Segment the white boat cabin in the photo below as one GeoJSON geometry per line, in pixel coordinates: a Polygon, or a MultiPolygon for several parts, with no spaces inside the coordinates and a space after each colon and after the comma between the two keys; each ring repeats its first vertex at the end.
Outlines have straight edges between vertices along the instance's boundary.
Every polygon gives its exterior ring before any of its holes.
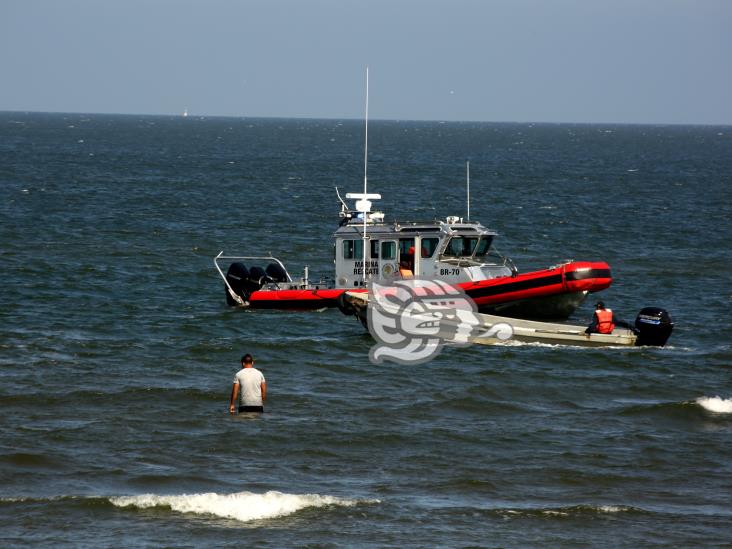
{"type": "Polygon", "coordinates": [[[497,233],[474,221],[466,221],[458,217],[448,217],[445,221],[419,222],[384,222],[383,212],[362,212],[346,210],[344,203],[341,225],[335,233],[335,278],[336,288],[349,288],[365,286],[370,282],[386,283],[395,279],[415,277],[440,279],[450,283],[476,281],[511,275],[516,271],[510,259],[500,254],[492,244],[497,233]],[[365,274],[364,269],[364,244],[365,248],[365,274]]]}

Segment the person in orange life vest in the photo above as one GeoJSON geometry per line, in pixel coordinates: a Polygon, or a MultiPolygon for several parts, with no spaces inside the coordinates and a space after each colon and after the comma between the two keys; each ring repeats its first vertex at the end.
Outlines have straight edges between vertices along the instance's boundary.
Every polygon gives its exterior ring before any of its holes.
{"type": "Polygon", "coordinates": [[[585,332],[587,334],[595,333],[606,334],[611,334],[616,326],[632,329],[632,326],[625,322],[617,319],[611,309],[607,309],[602,301],[599,301],[595,306],[595,310],[591,324],[588,327],[585,332]]]}

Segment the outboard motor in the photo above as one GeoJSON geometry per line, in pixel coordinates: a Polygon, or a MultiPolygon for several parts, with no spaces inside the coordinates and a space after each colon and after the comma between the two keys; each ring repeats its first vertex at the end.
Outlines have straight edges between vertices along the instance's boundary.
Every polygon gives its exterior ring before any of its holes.
{"type": "MultiPolygon", "coordinates": [[[[260,289],[265,283],[273,281],[261,267],[256,266],[249,269],[241,262],[231,263],[226,275],[226,280],[236,294],[246,301],[251,293],[260,289]]],[[[231,306],[238,305],[226,290],[227,303],[231,306]]]]}
{"type": "Polygon", "coordinates": [[[280,264],[276,263],[271,263],[267,266],[265,271],[267,275],[272,281],[277,283],[282,282],[288,282],[287,274],[280,264]]]}
{"type": "MultiPolygon", "coordinates": [[[[249,290],[248,292],[250,273],[246,266],[243,263],[237,262],[231,264],[226,275],[226,281],[234,292],[245,300],[248,298],[249,290]]],[[[238,305],[231,296],[227,288],[225,288],[226,294],[227,304],[231,306],[238,305]]]]}
{"type": "Polygon", "coordinates": [[[256,266],[249,269],[249,280],[250,284],[253,288],[252,292],[258,290],[266,283],[271,282],[271,278],[269,277],[264,269],[258,266],[256,266]]]}
{"type": "Polygon", "coordinates": [[[635,331],[638,336],[636,341],[636,345],[641,346],[664,346],[673,330],[674,324],[671,320],[669,313],[664,309],[656,307],[645,307],[638,314],[635,321],[635,331]]]}

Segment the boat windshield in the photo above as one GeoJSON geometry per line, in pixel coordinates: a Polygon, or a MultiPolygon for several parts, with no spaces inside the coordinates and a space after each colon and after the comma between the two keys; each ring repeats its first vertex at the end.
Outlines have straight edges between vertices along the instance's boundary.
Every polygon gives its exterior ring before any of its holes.
{"type": "Polygon", "coordinates": [[[493,238],[493,236],[482,236],[478,245],[475,254],[476,259],[481,259],[487,256],[491,250],[491,246],[493,238]]]}
{"type": "Polygon", "coordinates": [[[480,237],[474,236],[456,236],[451,238],[445,250],[443,255],[447,257],[459,257],[463,258],[475,256],[476,259],[482,259],[489,254],[493,237],[491,236],[484,236],[480,237]]]}
{"type": "Polygon", "coordinates": [[[448,257],[471,257],[479,241],[478,237],[457,236],[452,238],[451,238],[443,254],[448,257]]]}

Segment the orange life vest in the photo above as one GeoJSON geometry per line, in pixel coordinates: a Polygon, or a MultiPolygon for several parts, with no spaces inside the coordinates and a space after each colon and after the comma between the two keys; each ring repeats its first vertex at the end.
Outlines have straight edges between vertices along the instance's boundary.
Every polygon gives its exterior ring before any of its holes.
{"type": "Polygon", "coordinates": [[[608,309],[597,309],[595,313],[597,317],[597,333],[605,334],[609,334],[613,332],[615,326],[613,322],[613,315],[612,310],[608,309]]]}

